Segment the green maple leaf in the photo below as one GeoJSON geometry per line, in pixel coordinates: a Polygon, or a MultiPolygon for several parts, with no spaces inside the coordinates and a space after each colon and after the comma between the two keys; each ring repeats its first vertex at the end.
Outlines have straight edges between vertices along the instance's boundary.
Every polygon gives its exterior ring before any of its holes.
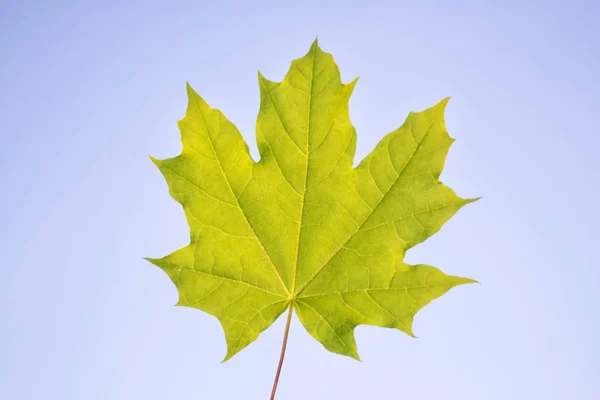
{"type": "Polygon", "coordinates": [[[306,330],[329,351],[359,359],[353,332],[356,326],[364,324],[398,329],[412,336],[412,321],[417,311],[453,287],[474,280],[447,275],[432,266],[405,264],[404,258],[406,251],[434,234],[463,206],[478,199],[462,199],[438,180],[453,139],[447,133],[443,117],[447,99],[422,112],[411,113],[401,127],[385,136],[372,152],[354,169],[356,134],[349,118],[348,102],[357,80],[344,85],[332,56],[322,51],[315,40],[307,55],[294,61],[284,80],[278,83],[267,80],[259,73],[261,102],[256,131],[261,160],[254,162],[238,129],[218,110],[212,108],[188,85],[189,103],[185,117],[178,123],[182,140],[182,155],[164,160],[152,159],[166,179],[172,197],[183,206],[191,234],[190,244],[161,259],[148,259],[167,273],[177,287],[179,298],[177,305],[197,308],[217,317],[223,326],[227,344],[226,361],[252,342],[287,309],[295,311],[306,330]]]}

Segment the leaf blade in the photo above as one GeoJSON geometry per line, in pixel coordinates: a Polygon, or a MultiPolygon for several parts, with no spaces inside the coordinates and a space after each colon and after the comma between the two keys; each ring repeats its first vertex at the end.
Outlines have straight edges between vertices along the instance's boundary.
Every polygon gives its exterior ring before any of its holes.
{"type": "Polygon", "coordinates": [[[323,52],[315,41],[306,55],[294,61],[284,79],[277,83],[258,75],[261,102],[256,128],[256,137],[261,159],[254,163],[239,131],[220,111],[212,108],[188,85],[188,111],[179,123],[182,139],[182,154],[166,160],[152,159],[164,175],[173,198],[183,206],[191,234],[190,244],[161,259],[148,259],[170,275],[181,297],[178,304],[198,308],[218,317],[224,329],[228,348],[226,361],[257,338],[291,303],[309,333],[331,351],[358,359],[353,329],[360,324],[396,328],[412,336],[412,321],[417,311],[455,286],[474,281],[447,275],[432,266],[405,264],[405,252],[435,234],[462,207],[479,199],[463,199],[439,180],[452,139],[446,130],[444,116],[447,98],[427,110],[410,113],[402,126],[384,137],[375,148],[356,168],[352,168],[356,144],[356,132],[350,120],[348,104],[357,80],[342,84],[339,68],[330,54],[323,52]]]}

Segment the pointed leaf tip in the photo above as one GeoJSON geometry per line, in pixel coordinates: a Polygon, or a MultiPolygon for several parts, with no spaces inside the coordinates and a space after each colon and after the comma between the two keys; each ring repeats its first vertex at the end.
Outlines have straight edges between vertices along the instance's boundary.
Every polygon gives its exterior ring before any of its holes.
{"type": "Polygon", "coordinates": [[[208,106],[207,102],[205,101],[203,97],[199,95],[191,85],[189,82],[186,82],[186,91],[188,98],[188,112],[192,103],[196,102],[204,106],[208,106]]]}
{"type": "Polygon", "coordinates": [[[466,199],[467,204],[473,203],[478,201],[484,198],[482,197],[484,196],[480,196],[475,198],[466,199]]]}
{"type": "Polygon", "coordinates": [[[222,364],[230,360],[236,353],[231,353],[229,349],[228,349],[226,354],[224,358],[222,359],[220,363],[222,364]]]}
{"type": "Polygon", "coordinates": [[[344,85],[349,86],[350,86],[353,91],[354,89],[354,88],[359,80],[359,78],[358,76],[353,79],[353,80],[346,84],[344,85]]]}
{"type": "Polygon", "coordinates": [[[264,76],[260,70],[258,70],[258,74],[259,88],[262,82],[263,83],[275,84],[277,82],[272,81],[264,76]]]}
{"type": "Polygon", "coordinates": [[[455,285],[453,286],[465,285],[463,284],[481,283],[476,280],[470,278],[458,277],[454,277],[455,279],[455,285]]]}
{"type": "Polygon", "coordinates": [[[147,257],[143,257],[143,259],[147,261],[156,266],[160,267],[159,262],[160,259],[153,258],[147,257]]]}
{"type": "Polygon", "coordinates": [[[157,159],[150,155],[148,155],[149,159],[153,162],[152,163],[158,167],[161,161],[162,160],[157,159]]]}
{"type": "Polygon", "coordinates": [[[444,111],[447,105],[450,100],[450,96],[443,98],[438,104],[436,107],[440,107],[442,111],[444,111]]]}
{"type": "Polygon", "coordinates": [[[190,81],[186,81],[186,92],[188,95],[189,98],[190,94],[196,94],[195,90],[193,88],[189,82],[190,81]]]}
{"type": "Polygon", "coordinates": [[[307,55],[311,54],[312,52],[316,53],[324,51],[319,47],[318,36],[313,42],[310,47],[308,53],[307,51],[307,55]]]}

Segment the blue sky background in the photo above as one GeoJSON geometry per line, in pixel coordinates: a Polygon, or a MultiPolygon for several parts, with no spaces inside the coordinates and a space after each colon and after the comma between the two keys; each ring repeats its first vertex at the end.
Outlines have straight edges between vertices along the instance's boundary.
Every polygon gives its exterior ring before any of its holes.
{"type": "Polygon", "coordinates": [[[434,264],[446,272],[478,279],[483,284],[457,288],[424,309],[415,319],[416,340],[398,331],[359,326],[356,337],[363,363],[327,352],[294,320],[277,399],[598,399],[600,303],[598,185],[599,156],[598,111],[600,107],[600,3],[592,1],[364,1],[248,1],[160,1],[44,2],[0,0],[0,398],[9,400],[144,399],[268,399],[285,324],[283,318],[238,356],[221,365],[226,346],[218,320],[197,310],[175,307],[177,291],[164,273],[141,258],[162,256],[188,243],[188,232],[181,207],[169,197],[163,178],[147,157],[167,158],[181,152],[176,121],[185,114],[185,81],[239,126],[256,157],[254,126],[259,104],[257,69],[274,81],[282,79],[292,59],[304,56],[314,38],[339,62],[344,82],[361,76],[349,106],[358,133],[357,163],[387,133],[400,125],[409,111],[427,108],[450,94],[446,125],[455,141],[441,179],[464,197],[484,196],[484,200],[463,209],[436,235],[410,252],[407,261],[434,264]]]}

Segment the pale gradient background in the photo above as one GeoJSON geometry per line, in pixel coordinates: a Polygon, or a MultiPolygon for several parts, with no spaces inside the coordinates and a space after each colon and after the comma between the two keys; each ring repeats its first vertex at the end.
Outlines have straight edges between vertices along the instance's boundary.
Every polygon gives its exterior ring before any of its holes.
{"type": "Polygon", "coordinates": [[[456,139],[441,179],[463,196],[484,196],[483,200],[460,211],[438,234],[411,252],[407,261],[434,264],[446,272],[479,279],[483,284],[457,288],[422,311],[415,320],[416,340],[398,331],[362,326],[356,332],[362,363],[326,352],[294,319],[278,399],[527,399],[600,399],[600,391],[598,217],[599,187],[600,3],[593,1],[454,1],[442,2],[212,1],[66,2],[0,1],[0,400],[268,399],[279,352],[284,322],[283,318],[229,363],[219,364],[226,351],[219,321],[197,310],[175,307],[176,290],[164,273],[141,258],[162,256],[189,242],[183,211],[170,197],[162,177],[146,156],[171,157],[181,151],[176,122],[185,113],[185,80],[240,127],[255,156],[254,125],[259,103],[257,69],[273,80],[282,79],[292,59],[304,55],[317,35],[324,50],[334,54],[345,82],[361,75],[350,105],[352,120],[358,131],[357,162],[386,134],[401,124],[410,110],[422,110],[451,94],[447,115],[448,130],[456,139]]]}

